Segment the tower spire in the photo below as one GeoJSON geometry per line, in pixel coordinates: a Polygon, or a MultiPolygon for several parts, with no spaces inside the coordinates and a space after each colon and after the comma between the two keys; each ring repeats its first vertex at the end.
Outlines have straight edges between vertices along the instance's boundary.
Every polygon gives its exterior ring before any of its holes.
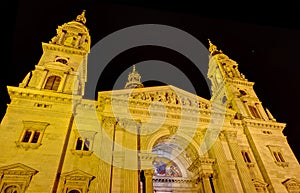
{"type": "Polygon", "coordinates": [[[136,70],[136,66],[134,64],[133,67],[132,72],[128,74],[128,80],[126,84],[125,83],[125,88],[140,88],[144,87],[140,80],[141,80],[141,76],[140,75],[136,70]]]}
{"type": "Polygon", "coordinates": [[[210,39],[208,39],[209,43],[209,51],[211,55],[216,55],[214,54],[222,53],[222,51],[217,49],[217,46],[212,43],[210,39]]]}
{"type": "Polygon", "coordinates": [[[76,17],[76,21],[79,22],[80,22],[84,24],[86,23],[86,21],[85,14],[86,10],[82,10],[84,11],[79,15],[76,17]]]}

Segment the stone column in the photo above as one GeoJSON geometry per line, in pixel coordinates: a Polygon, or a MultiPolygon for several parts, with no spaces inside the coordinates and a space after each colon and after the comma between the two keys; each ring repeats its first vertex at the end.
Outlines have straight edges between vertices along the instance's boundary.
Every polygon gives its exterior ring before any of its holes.
{"type": "Polygon", "coordinates": [[[210,173],[202,173],[202,179],[204,190],[205,193],[213,193],[212,190],[212,189],[209,178],[213,175],[210,173]]]}
{"type": "Polygon", "coordinates": [[[203,188],[205,192],[206,193],[213,193],[210,181],[210,179],[208,178],[212,177],[213,173],[213,169],[214,159],[206,158],[197,158],[191,165],[188,169],[189,170],[195,173],[198,173],[197,171],[199,171],[199,177],[201,178],[203,188]]]}
{"type": "Polygon", "coordinates": [[[75,46],[73,47],[78,48],[81,41],[82,36],[80,35],[79,34],[75,43],[75,46]]]}
{"type": "Polygon", "coordinates": [[[37,87],[38,89],[42,89],[42,87],[45,81],[48,71],[46,70],[45,69],[42,73],[42,75],[40,79],[40,81],[37,87]]]}
{"type": "Polygon", "coordinates": [[[258,112],[264,120],[267,120],[265,121],[269,120],[269,119],[266,113],[261,104],[257,103],[255,103],[256,109],[257,107],[258,112]]]}
{"type": "Polygon", "coordinates": [[[230,169],[228,166],[228,161],[227,159],[222,145],[220,139],[217,139],[216,141],[210,150],[210,152],[214,158],[215,158],[217,163],[215,166],[216,169],[218,174],[218,179],[220,187],[219,186],[220,192],[232,193],[230,192],[237,192],[236,187],[232,178],[231,177],[230,169]]]}
{"type": "Polygon", "coordinates": [[[124,129],[119,123],[118,120],[115,124],[114,129],[113,141],[114,145],[113,152],[113,168],[112,175],[113,180],[112,187],[113,192],[119,193],[120,192],[124,192],[124,183],[125,181],[124,176],[125,168],[124,170],[125,153],[123,149],[123,145],[124,129]]]}
{"type": "Polygon", "coordinates": [[[248,105],[247,101],[243,101],[243,104],[247,112],[247,115],[246,116],[250,118],[253,117],[254,118],[254,116],[252,114],[252,113],[249,108],[248,105]]]}
{"type": "Polygon", "coordinates": [[[57,43],[57,44],[61,44],[65,36],[66,32],[64,31],[61,32],[58,42],[57,43]]]}
{"type": "Polygon", "coordinates": [[[234,100],[237,106],[237,107],[242,115],[248,117],[249,115],[246,108],[242,101],[238,98],[235,98],[234,100]]]}
{"type": "Polygon", "coordinates": [[[145,182],[146,191],[144,192],[149,193],[153,193],[153,175],[154,173],[152,169],[147,169],[149,170],[144,170],[145,182]]]}
{"type": "Polygon", "coordinates": [[[144,172],[145,180],[146,186],[145,184],[146,189],[146,193],[153,193],[153,176],[154,172],[152,168],[153,168],[153,161],[157,155],[155,155],[151,153],[147,153],[143,152],[144,153],[140,153],[139,156],[141,165],[141,170],[145,171],[144,172]]]}
{"type": "Polygon", "coordinates": [[[59,86],[57,92],[62,92],[66,81],[67,75],[68,74],[64,73],[64,76],[63,76],[59,86]]]}

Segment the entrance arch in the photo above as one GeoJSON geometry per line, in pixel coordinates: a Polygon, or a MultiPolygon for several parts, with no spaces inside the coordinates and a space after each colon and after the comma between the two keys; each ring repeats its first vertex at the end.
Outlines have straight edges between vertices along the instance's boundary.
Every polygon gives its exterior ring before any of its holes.
{"type": "Polygon", "coordinates": [[[195,147],[191,143],[187,146],[182,147],[182,145],[186,143],[185,139],[181,137],[176,137],[176,141],[171,137],[167,136],[163,136],[156,140],[152,148],[152,154],[155,154],[157,156],[153,162],[153,188],[154,192],[158,193],[181,192],[185,192],[194,193],[198,192],[198,188],[196,183],[196,179],[194,179],[195,174],[188,169],[192,162],[198,155],[195,147]]]}

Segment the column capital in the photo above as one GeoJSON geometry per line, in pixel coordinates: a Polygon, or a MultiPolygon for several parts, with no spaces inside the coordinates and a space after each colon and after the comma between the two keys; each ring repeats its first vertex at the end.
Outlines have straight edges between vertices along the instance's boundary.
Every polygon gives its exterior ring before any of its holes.
{"type": "Polygon", "coordinates": [[[215,159],[207,158],[199,158],[198,156],[198,158],[194,160],[192,164],[188,167],[188,170],[194,172],[198,170],[201,171],[207,170],[211,170],[211,172],[213,171],[212,167],[215,162],[215,159]]]}
{"type": "Polygon", "coordinates": [[[139,152],[139,157],[141,164],[141,169],[145,171],[148,170],[152,170],[153,166],[153,163],[154,159],[158,156],[156,155],[151,153],[141,152],[140,154],[139,152]]]}
{"type": "Polygon", "coordinates": [[[144,173],[145,177],[150,176],[152,177],[154,173],[153,169],[148,169],[144,170],[144,173]]]}
{"type": "Polygon", "coordinates": [[[226,138],[227,138],[228,141],[232,141],[233,142],[237,141],[237,131],[233,130],[224,130],[223,133],[224,133],[226,138]]]}

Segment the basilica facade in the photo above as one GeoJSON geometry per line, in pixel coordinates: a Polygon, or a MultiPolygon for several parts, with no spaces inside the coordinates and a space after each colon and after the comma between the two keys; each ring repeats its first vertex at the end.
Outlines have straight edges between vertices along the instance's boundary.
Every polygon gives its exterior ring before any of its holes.
{"type": "Polygon", "coordinates": [[[83,99],[87,79],[88,55],[90,50],[91,40],[86,24],[85,11],[73,21],[67,22],[57,28],[57,35],[47,43],[42,43],[43,54],[35,67],[18,86],[6,86],[11,100],[7,107],[6,113],[1,123],[0,149],[0,193],[7,193],[162,193],[256,193],[300,193],[300,166],[283,133],[286,124],[277,122],[269,110],[265,108],[253,89],[254,83],[248,80],[238,69],[238,64],[209,41],[209,60],[207,76],[211,82],[212,99],[206,99],[171,85],[150,87],[144,87],[137,69],[133,66],[123,89],[99,92],[96,100],[83,99]]]}

